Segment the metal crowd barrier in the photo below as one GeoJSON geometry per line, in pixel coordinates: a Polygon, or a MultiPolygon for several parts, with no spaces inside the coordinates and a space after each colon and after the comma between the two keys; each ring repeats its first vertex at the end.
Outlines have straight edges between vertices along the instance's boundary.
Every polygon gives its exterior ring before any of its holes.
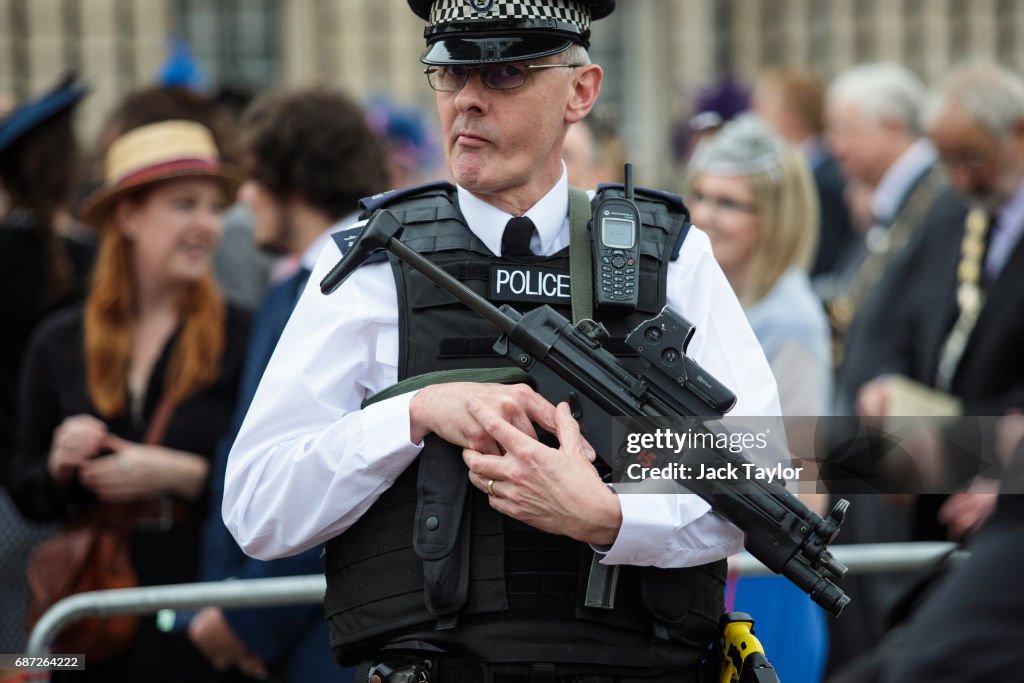
{"type": "MultiPolygon", "coordinates": [[[[42,615],[31,633],[27,648],[28,656],[43,656],[49,653],[49,646],[64,627],[82,618],[120,614],[154,614],[163,609],[181,610],[217,606],[229,608],[294,604],[314,604],[322,601],[326,582],[322,575],[311,575],[262,579],[252,579],[168,585],[89,592],[71,596],[57,603],[42,615]]],[[[928,563],[956,548],[954,543],[913,543],[855,544],[830,546],[836,558],[849,567],[850,573],[898,572],[910,570],[928,563]]],[[[730,560],[731,570],[742,577],[772,574],[767,568],[747,553],[741,553],[730,560]]]]}

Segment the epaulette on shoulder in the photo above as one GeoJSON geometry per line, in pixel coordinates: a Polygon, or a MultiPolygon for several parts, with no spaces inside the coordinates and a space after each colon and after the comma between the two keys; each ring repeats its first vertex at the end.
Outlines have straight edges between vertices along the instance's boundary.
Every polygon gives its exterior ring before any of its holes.
{"type": "Polygon", "coordinates": [[[361,199],[359,204],[366,214],[387,206],[399,200],[413,196],[428,194],[439,190],[448,191],[454,190],[454,186],[450,183],[442,180],[392,190],[361,199]]]}
{"type": "Polygon", "coordinates": [[[670,258],[670,261],[676,261],[679,257],[683,243],[693,224],[688,220],[684,223],[682,230],[680,232],[670,258]]]}
{"type": "MultiPolygon", "coordinates": [[[[341,253],[341,256],[344,257],[361,234],[365,226],[365,223],[358,226],[334,232],[331,236],[341,253]]],[[[363,262],[360,267],[367,264],[384,262],[388,259],[385,251],[380,251],[373,254],[363,262]]]]}

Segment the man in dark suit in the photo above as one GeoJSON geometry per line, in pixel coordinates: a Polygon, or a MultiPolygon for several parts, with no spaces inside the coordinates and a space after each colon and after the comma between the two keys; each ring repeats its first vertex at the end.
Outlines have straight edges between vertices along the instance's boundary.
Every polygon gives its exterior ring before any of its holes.
{"type": "MultiPolygon", "coordinates": [[[[253,235],[257,245],[266,251],[299,260],[295,273],[269,290],[255,320],[245,366],[233,430],[223,443],[211,473],[211,509],[204,541],[203,573],[206,580],[315,574],[323,571],[319,547],[285,559],[265,562],[246,557],[222,523],[220,509],[228,450],[293,308],[309,277],[310,269],[332,233],[355,222],[358,198],[378,193],[388,187],[385,155],[366,123],[362,109],[342,95],[324,91],[311,91],[288,94],[270,94],[259,99],[246,111],[241,124],[247,179],[239,191],[239,198],[254,212],[253,235]]],[[[330,655],[327,627],[320,605],[226,610],[209,606],[193,616],[188,634],[217,668],[235,668],[255,678],[265,678],[269,671],[284,681],[338,680],[339,670],[330,655]]]]}
{"type": "MultiPolygon", "coordinates": [[[[935,152],[930,142],[922,136],[918,119],[926,90],[920,80],[906,68],[895,64],[878,63],[856,66],[842,73],[830,85],[826,95],[826,126],[828,145],[850,183],[864,195],[862,235],[847,253],[833,276],[815,280],[815,287],[827,303],[833,328],[836,362],[841,359],[851,324],[871,287],[875,284],[890,261],[902,250],[944,184],[935,164],[935,152]]],[[[848,413],[851,406],[844,385],[839,385],[837,400],[837,413],[848,413]]],[[[860,373],[861,359],[845,361],[860,373]]]]}
{"type": "Polygon", "coordinates": [[[874,344],[878,377],[860,388],[856,407],[862,415],[886,415],[893,394],[892,374],[899,374],[960,399],[965,415],[999,415],[1024,404],[1024,288],[1024,133],[1024,85],[1016,76],[993,66],[979,65],[955,70],[937,94],[927,114],[928,131],[960,199],[946,194],[924,220],[925,229],[887,276],[880,294],[890,293],[900,312],[900,323],[874,344]],[[981,217],[982,231],[973,237],[971,223],[981,217]]]}
{"type": "MultiPolygon", "coordinates": [[[[925,125],[954,186],[966,205],[947,195],[933,208],[921,232],[871,296],[891,294],[901,315],[888,336],[875,344],[879,376],[860,389],[857,405],[861,415],[884,416],[890,412],[905,377],[943,397],[958,399],[963,416],[1000,415],[1024,407],[1024,264],[1024,81],[995,65],[977,64],[954,69],[926,109],[925,125]]],[[[999,569],[1013,558],[986,545],[967,570],[958,571],[954,589],[943,587],[910,628],[910,646],[903,648],[895,680],[962,681],[968,669],[972,680],[1010,680],[1019,677],[1017,659],[1001,651],[1007,643],[1020,641],[1022,629],[1018,610],[1024,597],[1015,573],[999,569]]],[[[978,526],[992,512],[997,496],[992,492],[956,494],[945,503],[939,517],[951,528],[963,534],[978,526]]],[[[1001,503],[996,525],[1004,538],[1020,539],[1022,519],[1019,506],[1001,503]]],[[[978,537],[979,547],[991,534],[978,537]]],[[[982,488],[976,479],[973,490],[982,488]]]]}
{"type": "MultiPolygon", "coordinates": [[[[878,378],[862,386],[857,397],[858,413],[868,416],[887,415],[899,385],[891,375],[901,375],[960,401],[964,415],[1001,415],[1024,404],[1024,360],[1019,351],[1024,340],[1024,183],[1024,85],[1015,76],[996,67],[979,65],[956,70],[934,99],[927,116],[928,129],[956,191],[968,205],[964,206],[954,197],[943,197],[926,219],[926,229],[879,289],[878,297],[891,293],[902,318],[883,342],[875,345],[878,378]]],[[[986,499],[991,510],[992,496],[976,498],[980,507],[986,499]]]]}

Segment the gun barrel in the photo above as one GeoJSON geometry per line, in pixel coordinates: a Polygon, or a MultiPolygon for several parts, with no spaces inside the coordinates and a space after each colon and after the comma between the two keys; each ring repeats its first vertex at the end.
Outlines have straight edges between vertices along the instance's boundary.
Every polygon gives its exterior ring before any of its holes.
{"type": "Polygon", "coordinates": [[[810,595],[813,601],[833,616],[839,616],[851,599],[837,586],[833,582],[802,562],[799,557],[794,557],[781,573],[810,595]]]}

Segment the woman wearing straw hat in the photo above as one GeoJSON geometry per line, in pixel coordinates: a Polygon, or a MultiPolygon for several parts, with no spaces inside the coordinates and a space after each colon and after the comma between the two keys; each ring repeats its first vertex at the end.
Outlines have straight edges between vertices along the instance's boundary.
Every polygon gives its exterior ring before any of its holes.
{"type": "MultiPolygon", "coordinates": [[[[102,233],[92,284],[83,308],[59,314],[45,321],[29,346],[20,390],[19,465],[15,478],[19,504],[26,515],[38,519],[71,519],[99,506],[119,505],[129,530],[131,556],[140,586],[195,580],[205,481],[214,446],[227,427],[235,400],[249,323],[245,314],[225,304],[211,276],[211,261],[222,231],[221,210],[233,197],[236,183],[222,171],[211,132],[195,122],[167,121],[129,130],[111,145],[105,162],[105,183],[83,204],[83,219],[102,233]]],[[[86,672],[75,671],[75,680],[199,681],[210,672],[182,635],[159,633],[152,618],[143,618],[132,646],[105,664],[89,660],[86,672]]]]}

